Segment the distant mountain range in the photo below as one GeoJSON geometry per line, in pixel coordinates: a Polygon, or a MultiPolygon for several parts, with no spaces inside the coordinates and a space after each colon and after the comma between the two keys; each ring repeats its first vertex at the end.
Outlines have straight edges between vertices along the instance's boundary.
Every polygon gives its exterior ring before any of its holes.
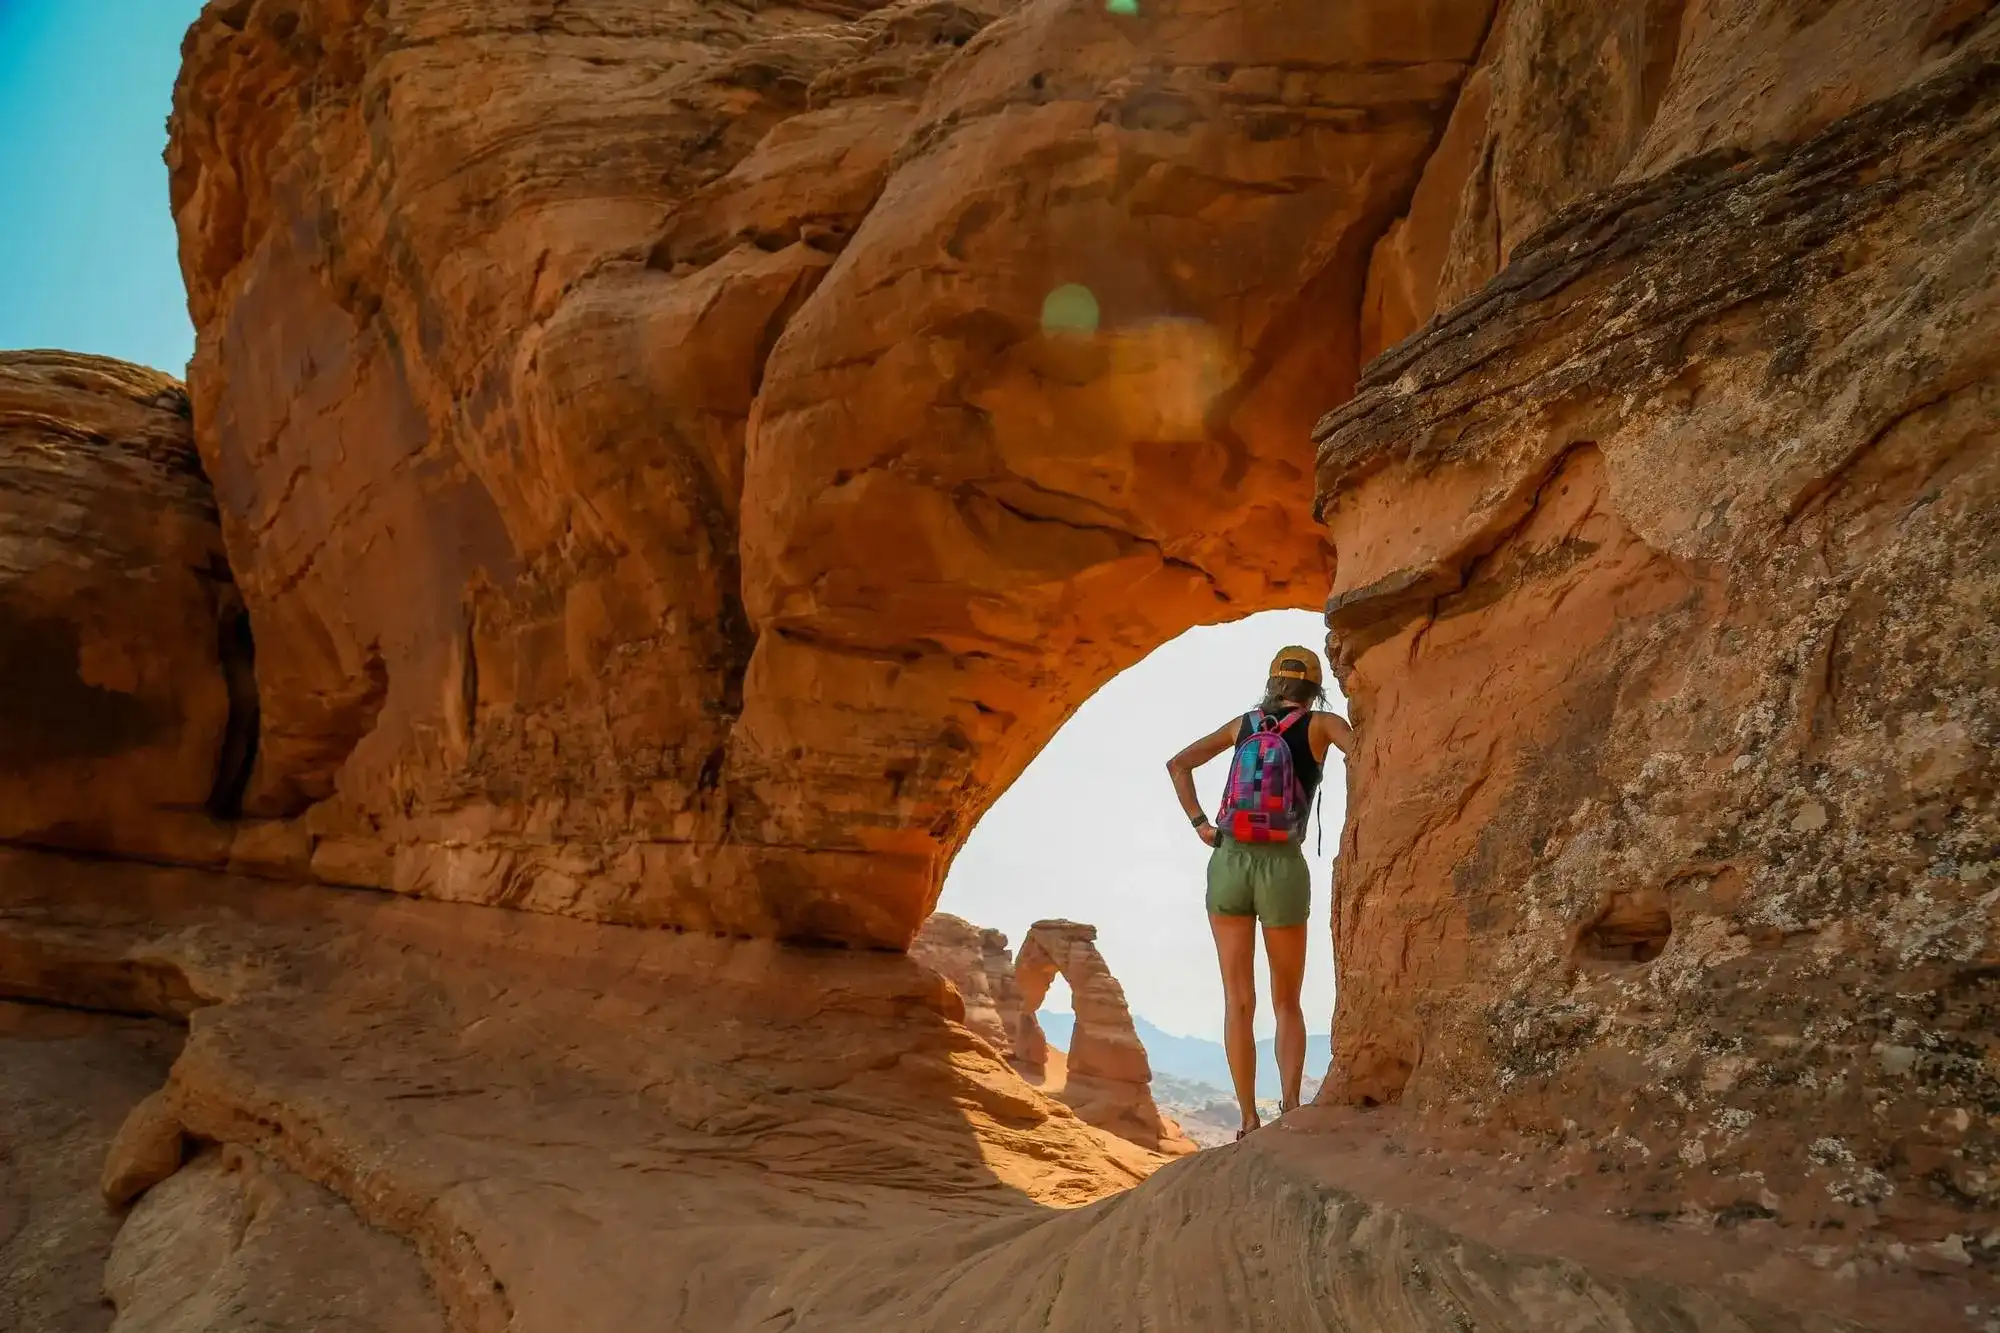
{"type": "MultiPolygon", "coordinates": [[[[1221,1042],[1170,1034],[1136,1014],[1133,1023],[1155,1073],[1206,1084],[1225,1094],[1232,1088],[1226,1052],[1221,1042]]],[[[1273,1040],[1268,1038],[1258,1043],[1258,1098],[1277,1098],[1279,1087],[1273,1040]]],[[[1331,1059],[1331,1037],[1326,1034],[1308,1034],[1304,1070],[1305,1079],[1315,1082],[1324,1076],[1331,1059]]],[[[1050,1043],[1067,1051],[1074,1023],[1073,1013],[1042,1010],[1036,1014],[1050,1043]]]]}

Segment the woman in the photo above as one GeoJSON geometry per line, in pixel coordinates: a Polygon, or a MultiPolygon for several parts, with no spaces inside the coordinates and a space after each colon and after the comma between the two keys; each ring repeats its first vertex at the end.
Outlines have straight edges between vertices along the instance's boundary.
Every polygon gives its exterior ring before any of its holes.
{"type": "MultiPolygon", "coordinates": [[[[1348,754],[1352,735],[1346,719],[1312,707],[1324,701],[1320,659],[1311,650],[1296,646],[1283,649],[1271,663],[1264,696],[1256,709],[1192,743],[1167,763],[1181,805],[1198,835],[1213,849],[1207,871],[1207,904],[1225,991],[1225,1044],[1242,1120],[1237,1139],[1260,1126],[1255,1097],[1255,924],[1261,921],[1277,1023],[1276,1048],[1283,1111],[1298,1106],[1305,1049],[1305,1028],[1300,1003],[1310,902],[1310,876],[1303,849],[1307,817],[1330,749],[1348,754]],[[1282,742],[1290,762],[1291,807],[1272,818],[1253,817],[1226,807],[1224,821],[1234,832],[1219,830],[1199,807],[1193,771],[1224,752],[1238,751],[1225,806],[1240,800],[1236,770],[1244,744],[1262,731],[1261,747],[1282,742]]],[[[1269,767],[1282,773],[1282,761],[1269,767]]]]}

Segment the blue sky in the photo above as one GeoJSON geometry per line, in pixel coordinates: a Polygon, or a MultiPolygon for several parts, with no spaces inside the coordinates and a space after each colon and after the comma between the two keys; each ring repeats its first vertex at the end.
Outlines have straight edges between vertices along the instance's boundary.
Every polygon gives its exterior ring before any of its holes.
{"type": "Polygon", "coordinates": [[[200,9],[200,0],[0,0],[0,228],[0,348],[53,347],[111,355],[182,375],[193,348],[162,156],[182,35],[200,9]]]}

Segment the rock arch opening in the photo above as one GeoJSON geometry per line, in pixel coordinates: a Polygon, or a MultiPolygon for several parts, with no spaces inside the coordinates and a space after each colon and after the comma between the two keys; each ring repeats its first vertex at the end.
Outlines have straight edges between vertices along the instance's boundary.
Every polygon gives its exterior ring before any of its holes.
{"type": "MultiPolygon", "coordinates": [[[[1039,919],[1067,919],[1090,923],[1137,1016],[1167,1033],[1220,1039],[1221,993],[1203,902],[1207,850],[1190,832],[1163,771],[1164,760],[1183,745],[1254,704],[1268,660],[1287,643],[1319,644],[1320,616],[1304,611],[1271,611],[1219,625],[1198,626],[1168,640],[1087,698],[983,814],[947,872],[938,909],[1001,930],[1018,943],[1039,919]]],[[[1329,946],[1330,867],[1337,851],[1345,810],[1345,774],[1337,759],[1331,763],[1306,849],[1315,879],[1306,1010],[1310,1030],[1326,1032],[1336,995],[1329,946]]],[[[1197,773],[1197,787],[1206,808],[1218,800],[1227,762],[1220,759],[1197,773]]],[[[1336,682],[1329,687],[1329,707],[1344,709],[1336,682]]],[[[1260,1035],[1269,1035],[1270,1012],[1260,1008],[1260,1035]]]]}

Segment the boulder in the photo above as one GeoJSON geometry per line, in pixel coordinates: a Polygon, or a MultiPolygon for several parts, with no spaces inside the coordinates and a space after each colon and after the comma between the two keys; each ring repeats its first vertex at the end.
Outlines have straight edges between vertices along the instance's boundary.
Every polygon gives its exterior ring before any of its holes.
{"type": "Polygon", "coordinates": [[[168,1105],[163,1092],[154,1091],[134,1106],[119,1128],[108,1149],[100,1179],[100,1191],[106,1202],[117,1208],[125,1206],[180,1169],[186,1145],[182,1126],[168,1105]]]}
{"type": "Polygon", "coordinates": [[[286,1171],[252,1149],[231,1145],[205,1151],[169,1182],[140,1199],[118,1236],[104,1269],[103,1292],[118,1312],[110,1333],[320,1333],[332,1329],[366,1329],[373,1333],[445,1333],[444,1310],[410,1243],[364,1225],[340,1198],[286,1171]]]}

